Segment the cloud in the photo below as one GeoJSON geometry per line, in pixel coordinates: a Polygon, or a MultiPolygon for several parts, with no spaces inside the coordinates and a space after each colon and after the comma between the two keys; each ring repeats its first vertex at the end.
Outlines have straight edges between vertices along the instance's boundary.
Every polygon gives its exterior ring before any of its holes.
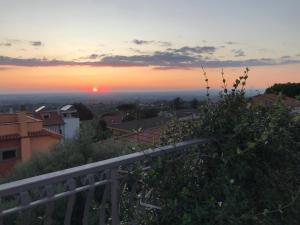
{"type": "Polygon", "coordinates": [[[0,65],[7,65],[22,66],[26,66],[30,67],[33,66],[50,66],[69,65],[75,65],[78,63],[71,61],[55,60],[49,60],[45,58],[40,59],[36,58],[30,58],[26,59],[22,58],[15,58],[4,56],[0,56],[0,65]]]}
{"type": "Polygon", "coordinates": [[[181,66],[188,65],[196,60],[195,59],[195,58],[191,56],[170,52],[165,52],[157,51],[152,54],[146,55],[141,55],[125,56],[119,55],[103,57],[101,61],[104,65],[123,65],[144,66],[181,66]]]}
{"type": "Polygon", "coordinates": [[[171,67],[173,66],[169,67],[165,66],[166,67],[155,67],[152,69],[157,70],[172,70],[176,69],[181,70],[190,70],[193,68],[187,67],[171,67]]]}
{"type": "Polygon", "coordinates": [[[132,42],[133,43],[137,45],[141,45],[156,44],[163,47],[169,47],[173,44],[172,43],[167,41],[163,41],[147,40],[136,39],[132,40],[132,42]]]}
{"type": "Polygon", "coordinates": [[[42,46],[42,42],[40,41],[30,41],[30,43],[32,46],[36,46],[37,47],[42,46]]]}
{"type": "Polygon", "coordinates": [[[136,53],[140,54],[144,54],[147,53],[139,49],[133,48],[129,48],[130,50],[136,53]]]}
{"type": "Polygon", "coordinates": [[[13,45],[12,44],[8,42],[4,43],[0,43],[0,47],[1,46],[9,47],[13,45]]]}
{"type": "Polygon", "coordinates": [[[11,39],[7,39],[9,40],[4,41],[6,42],[0,43],[0,46],[4,46],[9,47],[13,45],[24,44],[29,44],[31,46],[38,47],[43,45],[44,44],[40,41],[29,41],[25,40],[11,39]]]}
{"type": "Polygon", "coordinates": [[[290,59],[282,59],[262,58],[258,59],[238,60],[207,60],[196,57],[177,54],[173,53],[165,52],[156,52],[155,54],[149,55],[122,56],[119,55],[115,56],[104,57],[100,62],[95,62],[94,66],[100,65],[121,66],[155,66],[155,69],[163,69],[161,70],[170,69],[175,69],[182,68],[180,69],[196,68],[200,68],[203,64],[203,66],[211,68],[230,67],[244,67],[259,66],[276,65],[295,64],[299,64],[300,60],[290,59]]]}
{"type": "Polygon", "coordinates": [[[245,56],[245,52],[241,49],[236,49],[238,50],[232,50],[232,51],[235,55],[233,56],[237,57],[241,57],[245,56]]]}
{"type": "Polygon", "coordinates": [[[224,43],[228,45],[234,45],[239,43],[231,41],[230,41],[228,41],[226,42],[224,43]]]}
{"type": "Polygon", "coordinates": [[[107,55],[103,54],[94,54],[96,53],[92,54],[86,57],[80,58],[81,59],[89,59],[93,60],[102,58],[103,57],[107,55]]]}
{"type": "Polygon", "coordinates": [[[212,54],[216,51],[216,47],[212,46],[208,46],[200,47],[201,46],[191,47],[185,46],[183,47],[178,49],[170,48],[166,49],[169,51],[177,53],[190,55],[191,54],[202,54],[206,53],[208,54],[212,54]]]}
{"type": "Polygon", "coordinates": [[[96,54],[90,54],[92,55],[88,56],[88,59],[96,59],[100,57],[100,55],[96,54]]]}
{"type": "Polygon", "coordinates": [[[172,43],[171,42],[163,41],[158,41],[155,43],[157,43],[162,46],[164,47],[168,47],[172,46],[172,43]]]}
{"type": "Polygon", "coordinates": [[[132,42],[137,45],[142,45],[154,43],[154,41],[145,41],[147,40],[134,39],[132,42]]]}

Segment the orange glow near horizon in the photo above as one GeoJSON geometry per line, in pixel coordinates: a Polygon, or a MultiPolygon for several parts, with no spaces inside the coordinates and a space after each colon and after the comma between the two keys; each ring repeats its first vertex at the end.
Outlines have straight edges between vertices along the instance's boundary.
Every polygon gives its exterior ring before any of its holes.
{"type": "MultiPolygon", "coordinates": [[[[11,67],[6,70],[0,71],[1,80],[0,87],[0,92],[22,92],[61,91],[68,92],[73,91],[78,92],[100,92],[112,90],[159,90],[182,89],[192,89],[205,88],[205,83],[203,78],[201,69],[179,70],[181,69],[165,70],[159,70],[149,67],[101,67],[79,66],[59,66],[55,67],[11,67]]],[[[254,67],[250,69],[248,84],[248,88],[265,88],[275,83],[296,82],[300,82],[300,65],[294,65],[254,67]]],[[[220,69],[210,69],[206,69],[209,81],[210,88],[219,88],[222,84],[220,69]]],[[[242,74],[244,68],[225,68],[224,70],[228,85],[231,85],[235,78],[242,74]]]]}

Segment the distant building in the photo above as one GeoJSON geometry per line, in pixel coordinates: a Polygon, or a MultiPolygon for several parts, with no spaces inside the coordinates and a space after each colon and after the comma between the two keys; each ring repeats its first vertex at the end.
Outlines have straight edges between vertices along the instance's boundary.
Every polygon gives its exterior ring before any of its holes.
{"type": "Polygon", "coordinates": [[[178,119],[182,121],[187,120],[193,120],[199,118],[199,113],[197,109],[189,108],[185,108],[187,109],[180,109],[175,111],[175,115],[178,119]]]}
{"type": "Polygon", "coordinates": [[[250,98],[250,104],[259,105],[270,106],[280,100],[284,106],[292,108],[294,110],[299,110],[300,108],[300,101],[290,97],[284,96],[280,96],[273,94],[260,94],[250,98]]]}
{"type": "Polygon", "coordinates": [[[65,123],[61,114],[57,111],[38,111],[40,112],[35,112],[33,115],[34,117],[43,121],[43,127],[47,129],[65,136],[65,123]]]}
{"type": "Polygon", "coordinates": [[[63,117],[64,125],[64,138],[67,139],[71,139],[75,137],[80,127],[80,121],[79,116],[77,111],[74,107],[73,105],[66,105],[60,109],[60,112],[63,117]]]}
{"type": "Polygon", "coordinates": [[[199,118],[198,111],[199,110],[189,108],[177,110],[173,112],[166,111],[162,111],[157,114],[160,116],[150,118],[137,120],[133,120],[128,122],[122,122],[120,115],[115,117],[113,116],[107,116],[103,118],[106,122],[109,129],[113,132],[113,136],[115,140],[123,140],[135,143],[141,144],[152,145],[159,144],[162,133],[164,131],[165,127],[172,118],[176,117],[180,121],[193,120],[199,118]]]}
{"type": "Polygon", "coordinates": [[[71,139],[75,137],[78,130],[80,126],[80,121],[77,110],[71,105],[67,105],[57,110],[46,110],[46,108],[42,106],[37,109],[33,115],[35,118],[40,119],[43,121],[43,126],[48,129],[60,134],[65,138],[63,139],[71,139]]]}
{"type": "Polygon", "coordinates": [[[22,112],[14,113],[0,114],[0,174],[2,175],[7,174],[18,161],[25,161],[29,159],[34,151],[48,151],[51,146],[59,143],[62,136],[59,134],[44,128],[42,120],[31,117],[27,115],[26,111],[20,111],[22,112]]]}
{"type": "Polygon", "coordinates": [[[160,143],[160,139],[161,133],[164,127],[170,119],[171,118],[159,117],[155,117],[151,118],[138,120],[135,120],[118,124],[112,124],[107,127],[112,130],[113,134],[113,137],[118,140],[123,140],[140,144],[144,144],[151,145],[158,144],[160,143]]]}
{"type": "Polygon", "coordinates": [[[121,115],[106,115],[101,118],[106,122],[107,127],[108,126],[115,124],[121,124],[123,119],[123,116],[121,115]]]}

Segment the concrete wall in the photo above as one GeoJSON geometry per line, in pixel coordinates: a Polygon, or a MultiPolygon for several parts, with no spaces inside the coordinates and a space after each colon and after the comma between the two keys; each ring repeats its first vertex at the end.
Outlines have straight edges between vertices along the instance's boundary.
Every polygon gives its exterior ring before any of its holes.
{"type": "Polygon", "coordinates": [[[45,128],[49,130],[62,135],[63,136],[64,136],[64,132],[65,134],[64,129],[64,125],[60,126],[62,125],[55,125],[53,126],[45,126],[45,128]]]}
{"type": "Polygon", "coordinates": [[[65,139],[70,139],[74,138],[76,134],[79,129],[80,125],[80,121],[79,118],[65,118],[63,119],[65,123],[64,128],[64,133],[65,131],[64,135],[65,139]]]}

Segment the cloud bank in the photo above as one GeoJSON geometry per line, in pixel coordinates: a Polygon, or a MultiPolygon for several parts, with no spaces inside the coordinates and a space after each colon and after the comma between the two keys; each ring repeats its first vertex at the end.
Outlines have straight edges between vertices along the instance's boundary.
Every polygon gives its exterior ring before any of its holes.
{"type": "MultiPolygon", "coordinates": [[[[290,56],[283,56],[279,58],[262,58],[226,60],[217,59],[213,54],[216,52],[217,48],[213,46],[186,46],[179,48],[168,48],[162,51],[157,51],[150,53],[135,52],[133,55],[119,55],[91,54],[78,60],[71,60],[71,61],[43,58],[17,58],[5,56],[0,56],[0,65],[13,66],[24,66],[31,67],[35,66],[39,67],[52,66],[90,66],[101,67],[105,66],[116,67],[130,67],[134,66],[139,67],[152,67],[163,70],[170,69],[180,69],[201,68],[201,66],[210,68],[231,67],[241,67],[264,66],[277,65],[296,64],[300,64],[300,59],[290,56]]],[[[239,49],[234,51],[236,57],[245,56],[244,50],[239,49]]]]}

